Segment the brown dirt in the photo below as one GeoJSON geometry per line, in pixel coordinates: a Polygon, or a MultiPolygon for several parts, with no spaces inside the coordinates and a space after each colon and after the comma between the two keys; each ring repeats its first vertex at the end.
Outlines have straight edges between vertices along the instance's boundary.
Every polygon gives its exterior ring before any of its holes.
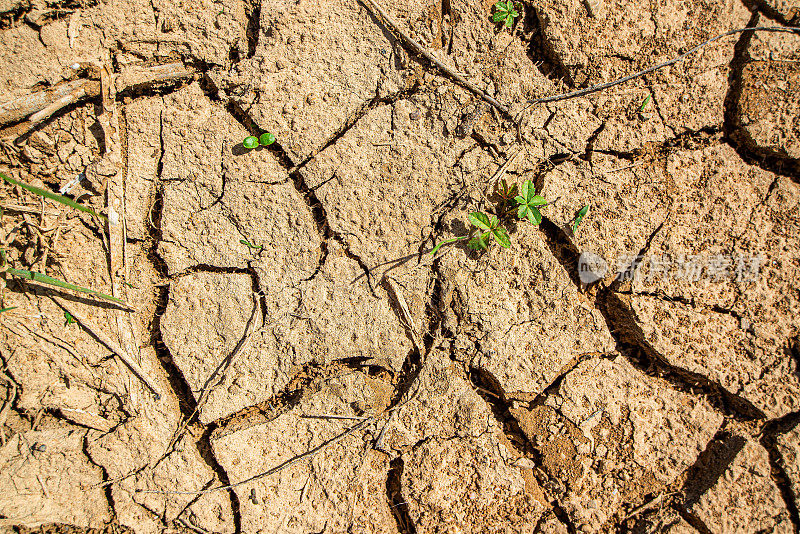
{"type": "MultiPolygon", "coordinates": [[[[106,184],[124,183],[125,260],[118,270],[116,234],[89,216],[0,183],[0,242],[9,263],[109,293],[114,283],[133,311],[3,274],[0,283],[0,335],[0,530],[12,532],[355,532],[362,533],[465,532],[796,532],[800,526],[800,224],[800,34],[766,33],[730,35],[687,60],[603,92],[528,109],[518,130],[471,94],[413,55],[357,0],[0,1],[0,172],[55,192],[83,172],[89,176],[69,194],[107,214],[106,184]],[[540,227],[510,222],[512,246],[474,254],[461,242],[445,247],[435,260],[426,254],[437,241],[466,234],[468,212],[494,209],[493,174],[518,149],[506,180],[531,180],[549,201],[540,227]],[[71,103],[22,138],[29,125],[7,103],[91,74],[107,53],[118,90],[119,142],[109,135],[100,98],[71,103]],[[757,277],[717,276],[665,276],[653,257],[687,269],[697,262],[762,258],[757,277]],[[610,269],[587,286],[577,260],[583,251],[606,258],[610,269]],[[124,349],[162,393],[157,398],[103,340],[124,349]],[[141,83],[152,67],[182,63],[186,75],[141,83]],[[276,145],[247,152],[240,141],[267,130],[277,135],[276,145]],[[361,420],[308,418],[320,414],[370,419],[339,441],[336,437],[361,420]],[[578,208],[591,207],[575,233],[570,226],[578,208]],[[640,254],[629,281],[614,276],[640,254]],[[317,451],[271,474],[265,472],[308,451],[317,451]],[[122,156],[118,170],[106,171],[114,150],[122,156]],[[83,320],[66,325],[64,304],[83,320]]],[[[517,113],[528,99],[614,79],[675,56],[720,33],[749,25],[797,25],[800,5],[786,0],[668,0],[666,4],[620,0],[526,0],[511,31],[491,24],[492,1],[415,0],[383,8],[438,59],[517,113]]]]}

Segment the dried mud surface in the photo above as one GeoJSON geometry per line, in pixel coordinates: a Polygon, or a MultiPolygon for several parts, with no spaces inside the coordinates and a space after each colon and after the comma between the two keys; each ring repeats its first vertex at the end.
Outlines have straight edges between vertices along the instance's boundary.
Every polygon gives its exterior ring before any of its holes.
{"type": "MultiPolygon", "coordinates": [[[[0,243],[10,265],[124,296],[133,311],[10,276],[0,277],[0,374],[0,531],[16,532],[422,533],[426,532],[635,533],[797,532],[800,527],[800,166],[800,33],[746,32],[729,35],[682,62],[599,93],[524,109],[518,128],[413,52],[358,0],[0,1],[0,172],[54,192],[84,174],[70,194],[106,214],[106,188],[115,182],[98,161],[117,150],[124,193],[124,268],[111,275],[116,240],[98,220],[0,183],[0,243]],[[513,154],[506,181],[531,180],[548,201],[541,226],[510,222],[511,247],[478,254],[459,241],[430,256],[434,243],[467,234],[467,213],[496,207],[493,176],[513,154]],[[30,131],[22,103],[92,77],[103,63],[116,79],[119,131],[113,136],[98,116],[110,113],[95,91],[58,111],[30,131]],[[156,396],[108,346],[122,346],[160,393],[156,396]],[[586,252],[607,261],[588,284],[578,260],[586,252]],[[247,152],[243,137],[273,132],[278,143],[247,152]],[[575,231],[571,222],[584,204],[590,210],[575,231]],[[758,258],[755,274],[743,261],[758,258]],[[67,307],[79,322],[65,321],[67,307]]],[[[790,0],[665,0],[525,0],[511,30],[492,24],[492,1],[413,0],[383,7],[399,26],[448,67],[519,114],[526,100],[615,79],[684,53],[689,47],[734,28],[800,24],[800,5],[790,0]]]]}

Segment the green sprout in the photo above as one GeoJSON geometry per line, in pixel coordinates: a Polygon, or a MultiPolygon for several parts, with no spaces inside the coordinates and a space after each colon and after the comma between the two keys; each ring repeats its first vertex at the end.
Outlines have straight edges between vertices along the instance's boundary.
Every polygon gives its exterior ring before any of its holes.
{"type": "Polygon", "coordinates": [[[488,242],[489,236],[492,236],[503,248],[510,248],[510,241],[507,231],[501,226],[498,218],[493,215],[489,216],[482,212],[473,212],[467,217],[472,225],[485,231],[478,236],[473,237],[468,243],[469,247],[474,250],[484,250],[488,249],[488,242]]]}
{"type": "Polygon", "coordinates": [[[273,133],[265,132],[258,137],[254,136],[248,136],[243,140],[242,145],[247,149],[256,149],[259,145],[264,146],[268,146],[275,143],[276,139],[273,133]]]}
{"type": "Polygon", "coordinates": [[[67,311],[64,311],[65,325],[69,325],[75,323],[76,323],[76,321],[72,315],[67,311]]]}
{"type": "Polygon", "coordinates": [[[261,250],[265,247],[262,245],[254,245],[244,239],[240,239],[240,243],[246,246],[251,249],[260,250],[261,250]]]}
{"type": "Polygon", "coordinates": [[[643,101],[638,110],[638,113],[642,113],[652,97],[649,93],[643,101]]]}
{"type": "Polygon", "coordinates": [[[10,306],[12,307],[7,307],[0,309],[0,313],[2,313],[10,311],[17,308],[17,306],[10,306]]]}
{"type": "Polygon", "coordinates": [[[572,234],[574,235],[578,226],[581,222],[587,213],[590,205],[586,205],[578,211],[573,221],[572,226],[572,234]]]}
{"type": "Polygon", "coordinates": [[[462,236],[446,239],[435,246],[429,254],[434,255],[443,245],[465,239],[469,239],[468,246],[474,250],[487,250],[491,237],[505,248],[510,248],[510,239],[507,230],[501,225],[502,221],[516,212],[519,219],[528,221],[534,225],[540,225],[542,218],[539,208],[547,205],[547,201],[542,197],[535,194],[535,185],[529,180],[524,181],[521,188],[522,195],[516,195],[519,189],[515,183],[510,185],[502,179],[495,187],[495,191],[500,195],[499,205],[501,209],[496,209],[499,216],[491,215],[478,211],[469,214],[468,219],[473,228],[467,236],[462,236]],[[517,205],[504,210],[505,204],[513,194],[517,205]],[[479,235],[474,236],[476,229],[482,231],[479,235]]]}
{"type": "Polygon", "coordinates": [[[515,2],[510,0],[506,1],[501,0],[494,4],[495,12],[492,18],[493,22],[503,22],[507,28],[511,28],[514,22],[514,18],[518,18],[519,14],[515,7],[515,2]]]}
{"type": "Polygon", "coordinates": [[[522,194],[515,197],[515,199],[518,204],[518,217],[521,219],[527,218],[532,224],[537,225],[541,224],[542,217],[539,211],[539,207],[547,204],[547,201],[541,196],[535,194],[535,187],[530,180],[526,180],[522,186],[522,194]]]}

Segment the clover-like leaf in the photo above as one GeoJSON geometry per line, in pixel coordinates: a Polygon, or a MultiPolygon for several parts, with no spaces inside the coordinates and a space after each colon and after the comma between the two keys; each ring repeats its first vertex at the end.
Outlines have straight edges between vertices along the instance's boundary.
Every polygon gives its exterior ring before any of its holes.
{"type": "Polygon", "coordinates": [[[480,229],[488,231],[492,229],[491,223],[489,217],[485,213],[481,212],[473,212],[468,215],[468,219],[470,223],[480,229]]]}
{"type": "Polygon", "coordinates": [[[493,22],[500,22],[504,20],[505,20],[508,15],[508,13],[504,11],[499,10],[494,13],[492,18],[493,22]]]}
{"type": "Polygon", "coordinates": [[[547,204],[547,200],[540,196],[535,194],[535,186],[529,179],[522,183],[521,194],[515,197],[515,200],[518,204],[518,217],[521,219],[527,218],[532,224],[537,225],[541,223],[542,217],[537,207],[547,204]]]}

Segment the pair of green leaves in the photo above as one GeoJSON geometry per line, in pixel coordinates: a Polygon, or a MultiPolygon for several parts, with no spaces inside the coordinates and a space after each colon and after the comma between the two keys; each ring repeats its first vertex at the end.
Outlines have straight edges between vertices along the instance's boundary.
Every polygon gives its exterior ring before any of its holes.
{"type": "Polygon", "coordinates": [[[258,147],[259,145],[264,146],[268,146],[272,144],[276,141],[274,134],[267,132],[265,132],[258,137],[254,136],[249,136],[244,139],[242,143],[245,148],[249,149],[253,149],[258,147]]]}
{"type": "Polygon", "coordinates": [[[514,2],[510,0],[506,1],[501,0],[494,5],[495,9],[495,13],[493,15],[493,22],[503,22],[507,28],[511,28],[515,19],[520,15],[516,10],[514,2]]]}

